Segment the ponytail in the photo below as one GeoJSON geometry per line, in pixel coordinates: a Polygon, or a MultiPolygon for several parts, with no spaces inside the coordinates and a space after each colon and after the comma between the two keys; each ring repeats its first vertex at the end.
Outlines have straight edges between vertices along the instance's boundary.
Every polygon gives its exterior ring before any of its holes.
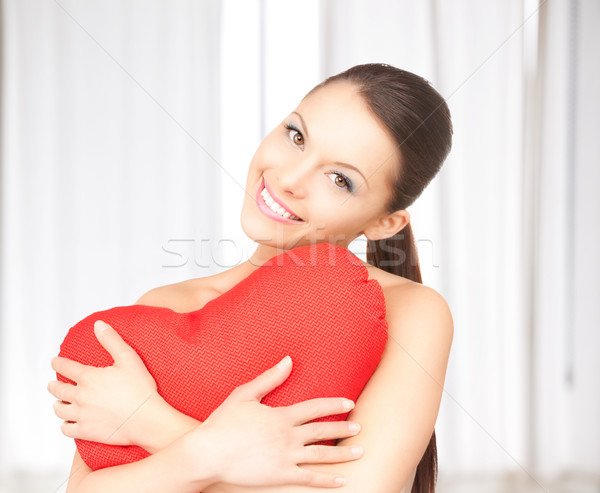
{"type": "MultiPolygon", "coordinates": [[[[367,240],[367,263],[391,273],[422,284],[418,254],[412,231],[411,225],[407,224],[400,232],[390,238],[379,240],[367,240]]],[[[426,450],[417,467],[411,493],[434,493],[438,470],[435,429],[426,450]]]]}
{"type": "Polygon", "coordinates": [[[367,245],[367,261],[368,263],[388,272],[411,280],[422,284],[422,280],[418,256],[410,223],[409,223],[398,233],[392,237],[376,241],[372,240],[368,240],[367,245]]]}

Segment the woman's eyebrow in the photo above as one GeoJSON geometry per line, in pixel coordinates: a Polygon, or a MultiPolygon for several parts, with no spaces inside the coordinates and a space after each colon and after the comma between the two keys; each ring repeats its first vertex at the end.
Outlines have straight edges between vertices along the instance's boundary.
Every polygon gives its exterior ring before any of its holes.
{"type": "Polygon", "coordinates": [[[363,174],[360,170],[360,169],[353,165],[347,163],[341,162],[334,162],[334,164],[349,168],[355,171],[359,174],[360,174],[367,186],[367,188],[370,188],[368,182],[363,174]]]}
{"type": "Polygon", "coordinates": [[[291,113],[294,114],[298,116],[301,122],[301,124],[306,135],[306,137],[309,137],[308,129],[303,118],[298,112],[294,111],[291,113]]]}

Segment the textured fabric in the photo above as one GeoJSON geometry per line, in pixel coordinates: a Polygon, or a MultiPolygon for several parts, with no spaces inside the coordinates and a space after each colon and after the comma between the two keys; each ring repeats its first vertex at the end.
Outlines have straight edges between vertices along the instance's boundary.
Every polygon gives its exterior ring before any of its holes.
{"type": "MultiPolygon", "coordinates": [[[[284,406],[317,397],[344,397],[355,400],[379,363],[387,338],[384,297],[380,285],[374,280],[368,280],[367,268],[348,250],[327,244],[320,244],[295,248],[273,258],[231,289],[193,313],[178,313],[166,308],[137,305],[117,307],[88,316],[70,329],[60,348],[60,355],[90,365],[101,367],[111,365],[113,360],[97,341],[93,329],[94,322],[100,319],[112,326],[138,353],[157,382],[159,392],[168,403],[182,412],[204,421],[236,387],[254,378],[289,354],[293,360],[293,368],[287,380],[263,398],[262,403],[273,407],[284,406]]],[[[75,440],[81,457],[93,470],[143,459],[149,454],[138,446],[121,447],[80,440],[75,440]]],[[[318,419],[343,421],[348,413],[318,419]]],[[[317,443],[334,445],[334,440],[317,443]]],[[[59,380],[70,381],[59,374],[59,380]]]]}

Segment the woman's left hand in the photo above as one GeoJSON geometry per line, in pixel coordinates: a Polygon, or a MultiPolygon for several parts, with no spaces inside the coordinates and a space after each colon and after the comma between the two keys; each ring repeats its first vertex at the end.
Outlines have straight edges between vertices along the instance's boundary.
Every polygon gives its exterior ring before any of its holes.
{"type": "Polygon", "coordinates": [[[115,362],[112,366],[99,368],[85,365],[62,357],[54,357],[51,364],[55,371],[75,382],[76,385],[58,381],[49,381],[48,390],[57,400],[54,405],[55,415],[64,420],[60,429],[68,437],[94,441],[112,445],[142,445],[143,436],[153,428],[167,404],[158,393],[156,382],[135,350],[125,343],[118,333],[107,324],[101,321],[97,321],[94,328],[96,337],[100,343],[110,354],[115,362]]]}

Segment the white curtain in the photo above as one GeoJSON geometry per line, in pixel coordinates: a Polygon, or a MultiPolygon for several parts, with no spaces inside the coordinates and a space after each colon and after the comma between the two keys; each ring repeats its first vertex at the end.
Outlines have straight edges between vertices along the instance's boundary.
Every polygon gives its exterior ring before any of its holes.
{"type": "Polygon", "coordinates": [[[600,331],[600,264],[595,256],[600,249],[600,146],[598,139],[600,61],[593,52],[599,44],[600,3],[595,0],[388,1],[332,0],[298,2],[236,0],[168,3],[156,1],[99,2],[4,0],[2,13],[1,254],[2,277],[0,343],[0,491],[57,491],[68,469],[73,443],[61,436],[44,385],[53,376],[48,364],[68,327],[94,310],[131,303],[151,287],[215,272],[243,260],[253,249],[238,227],[246,168],[260,139],[289,112],[316,82],[356,63],[382,61],[422,74],[448,99],[455,127],[454,148],[443,170],[411,210],[425,281],[447,298],[454,315],[455,337],[437,429],[440,464],[440,491],[596,491],[600,483],[600,331]]]}
{"type": "Polygon", "coordinates": [[[542,10],[540,68],[543,83],[534,103],[538,105],[537,152],[535,175],[539,181],[535,184],[536,199],[532,213],[532,263],[530,267],[532,288],[530,314],[533,327],[531,353],[533,358],[531,407],[532,447],[535,453],[535,464],[541,476],[565,475],[592,478],[598,490],[600,482],[600,320],[600,198],[598,191],[600,184],[600,93],[600,61],[596,48],[600,43],[600,3],[593,0],[551,2],[542,10]]]}
{"type": "Polygon", "coordinates": [[[111,306],[131,304],[151,287],[207,274],[200,250],[196,263],[190,239],[220,236],[219,208],[212,205],[220,198],[219,189],[223,174],[219,166],[220,10],[219,1],[181,2],[174,8],[160,1],[93,2],[32,0],[3,2],[2,117],[2,229],[1,372],[0,466],[7,491],[15,491],[29,474],[42,477],[60,471],[35,491],[54,491],[66,476],[74,444],[61,435],[45,383],[54,377],[49,364],[68,328],[88,314],[111,306]]]}

